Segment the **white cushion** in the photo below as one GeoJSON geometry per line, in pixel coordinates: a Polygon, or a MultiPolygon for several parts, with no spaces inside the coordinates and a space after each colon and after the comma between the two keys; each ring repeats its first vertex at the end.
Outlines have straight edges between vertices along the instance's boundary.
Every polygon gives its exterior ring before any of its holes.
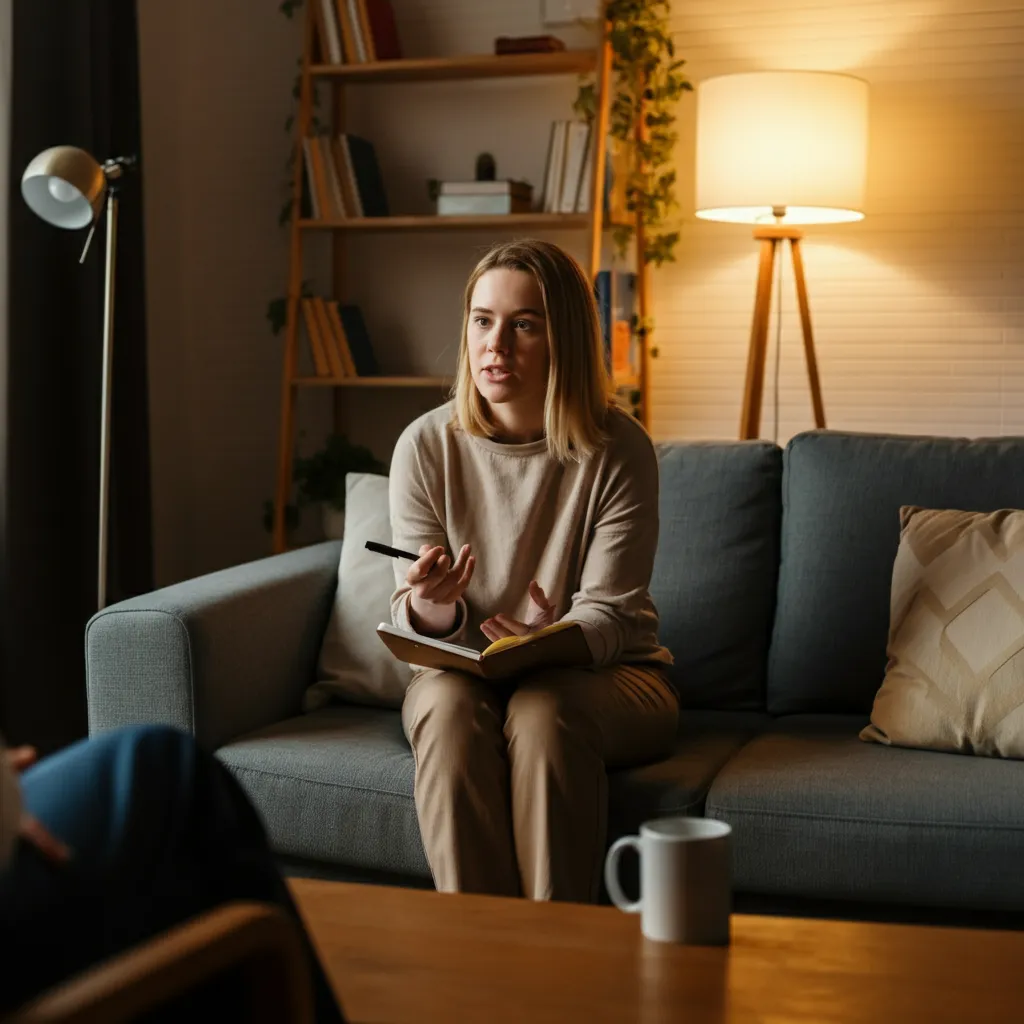
{"type": "Polygon", "coordinates": [[[365,550],[367,539],[391,544],[387,477],[371,474],[348,474],[346,478],[345,526],[339,565],[337,591],[319,657],[316,683],[307,690],[304,703],[305,711],[317,710],[335,698],[361,704],[397,708],[401,706],[411,675],[409,666],[395,659],[376,634],[378,623],[391,621],[390,598],[396,586],[392,559],[365,550]]]}

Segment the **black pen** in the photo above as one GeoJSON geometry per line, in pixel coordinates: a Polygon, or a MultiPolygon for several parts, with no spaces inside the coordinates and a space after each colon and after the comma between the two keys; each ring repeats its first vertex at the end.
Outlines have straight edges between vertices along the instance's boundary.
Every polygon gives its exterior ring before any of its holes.
{"type": "Polygon", "coordinates": [[[418,560],[420,556],[415,554],[380,543],[373,541],[365,541],[365,548],[373,552],[396,558],[403,558],[414,561],[418,560]]]}

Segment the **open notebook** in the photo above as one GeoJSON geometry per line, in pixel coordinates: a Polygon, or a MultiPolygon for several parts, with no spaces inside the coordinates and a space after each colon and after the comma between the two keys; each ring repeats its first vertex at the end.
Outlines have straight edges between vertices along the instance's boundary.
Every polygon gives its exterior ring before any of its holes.
{"type": "Polygon", "coordinates": [[[438,640],[383,623],[378,626],[377,633],[396,658],[413,665],[439,669],[460,670],[489,680],[505,680],[536,668],[587,666],[593,662],[581,625],[575,622],[559,622],[522,637],[509,637],[493,642],[482,652],[467,647],[438,640]]]}

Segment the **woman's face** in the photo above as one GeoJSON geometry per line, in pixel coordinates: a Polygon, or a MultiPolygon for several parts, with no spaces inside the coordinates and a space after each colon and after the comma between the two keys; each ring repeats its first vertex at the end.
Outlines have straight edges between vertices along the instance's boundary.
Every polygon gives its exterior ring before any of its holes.
{"type": "Polygon", "coordinates": [[[467,337],[469,363],[474,384],[500,421],[504,412],[512,413],[518,418],[539,413],[542,424],[549,365],[548,332],[541,290],[533,275],[527,272],[507,269],[494,269],[484,273],[476,282],[471,298],[467,337]]]}

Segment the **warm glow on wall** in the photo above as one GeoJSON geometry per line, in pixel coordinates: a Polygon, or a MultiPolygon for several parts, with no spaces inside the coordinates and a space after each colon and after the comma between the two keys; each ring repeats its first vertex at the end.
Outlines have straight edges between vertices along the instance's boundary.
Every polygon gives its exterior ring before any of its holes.
{"type": "Polygon", "coordinates": [[[801,224],[849,222],[863,218],[868,124],[868,84],[857,77],[823,72],[769,71],[714,77],[700,83],[697,96],[696,214],[703,219],[740,223],[801,224]]]}

